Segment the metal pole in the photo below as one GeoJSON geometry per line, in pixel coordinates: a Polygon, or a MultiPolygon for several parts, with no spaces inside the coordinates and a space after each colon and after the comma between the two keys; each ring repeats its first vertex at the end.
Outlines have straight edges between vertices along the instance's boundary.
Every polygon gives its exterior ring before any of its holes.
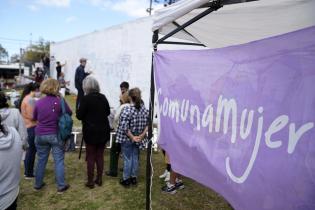
{"type": "MultiPolygon", "coordinates": [[[[152,53],[151,72],[151,78],[150,93],[149,112],[149,116],[148,137],[149,141],[147,150],[146,175],[146,210],[150,210],[151,206],[151,178],[152,170],[151,165],[152,145],[153,129],[154,109],[155,90],[154,77],[154,72],[153,61],[154,53],[152,53]]],[[[152,42],[153,43],[155,43],[158,39],[158,31],[155,31],[153,35],[152,42]]],[[[158,50],[155,46],[154,51],[158,50]]]]}
{"type": "Polygon", "coordinates": [[[150,0],[150,6],[148,10],[150,11],[148,11],[150,16],[151,16],[152,12],[152,8],[153,0],[150,0]]]}
{"type": "Polygon", "coordinates": [[[175,34],[184,29],[190,25],[194,23],[200,19],[214,11],[215,11],[222,7],[221,3],[220,1],[216,1],[214,2],[213,2],[211,7],[206,10],[193,18],[177,28],[172,31],[157,41],[156,44],[160,43],[164,41],[175,34]]]}
{"type": "Polygon", "coordinates": [[[20,48],[20,53],[19,66],[19,75],[21,78],[22,66],[22,48],[20,48]]]}

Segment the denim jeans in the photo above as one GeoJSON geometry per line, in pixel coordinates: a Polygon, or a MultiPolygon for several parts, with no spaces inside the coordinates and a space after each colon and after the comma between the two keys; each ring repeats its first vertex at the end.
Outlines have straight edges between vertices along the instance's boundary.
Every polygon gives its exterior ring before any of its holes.
{"type": "Polygon", "coordinates": [[[37,165],[35,173],[35,187],[41,187],[44,178],[46,165],[49,157],[50,150],[52,150],[52,154],[54,159],[56,180],[58,190],[66,186],[64,174],[65,174],[64,165],[64,142],[58,139],[56,134],[51,134],[53,135],[49,135],[37,136],[35,138],[35,142],[37,150],[37,154],[38,158],[37,165]]]}
{"type": "Polygon", "coordinates": [[[139,165],[139,146],[129,141],[124,141],[126,142],[121,143],[121,148],[124,162],[123,173],[123,180],[126,180],[130,178],[131,177],[137,177],[139,165]]]}
{"type": "Polygon", "coordinates": [[[34,174],[34,165],[36,153],[35,138],[35,127],[32,127],[27,129],[28,137],[28,142],[29,146],[26,152],[24,163],[24,169],[25,167],[24,175],[27,176],[33,176],[34,174]]]}
{"type": "Polygon", "coordinates": [[[74,140],[74,134],[71,134],[71,135],[67,141],[66,146],[66,152],[73,151],[75,151],[75,145],[76,147],[74,140]]]}

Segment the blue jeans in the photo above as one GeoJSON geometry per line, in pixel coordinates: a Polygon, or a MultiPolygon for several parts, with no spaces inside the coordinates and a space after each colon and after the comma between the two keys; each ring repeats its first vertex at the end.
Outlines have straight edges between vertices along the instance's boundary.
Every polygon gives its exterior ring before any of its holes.
{"type": "Polygon", "coordinates": [[[123,173],[123,180],[126,180],[130,178],[131,177],[137,177],[139,166],[139,146],[129,141],[127,141],[122,143],[121,144],[121,149],[124,162],[123,173]]]}
{"type": "Polygon", "coordinates": [[[51,150],[52,150],[52,154],[54,159],[56,180],[58,189],[62,189],[66,185],[65,180],[64,173],[65,175],[64,164],[64,142],[58,139],[56,134],[51,134],[53,135],[49,135],[37,136],[35,138],[35,142],[37,150],[37,154],[38,158],[37,165],[35,173],[35,187],[39,188],[40,187],[42,186],[45,173],[45,170],[49,155],[50,151],[51,150]]]}
{"type": "Polygon", "coordinates": [[[35,138],[35,127],[32,127],[27,129],[28,137],[28,142],[29,146],[26,152],[24,163],[25,170],[24,173],[25,176],[34,176],[34,165],[36,153],[35,138]]]}

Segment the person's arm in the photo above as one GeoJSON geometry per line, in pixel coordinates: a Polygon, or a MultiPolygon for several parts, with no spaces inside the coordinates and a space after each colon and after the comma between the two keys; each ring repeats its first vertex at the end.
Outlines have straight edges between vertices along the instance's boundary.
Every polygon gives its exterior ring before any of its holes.
{"type": "Polygon", "coordinates": [[[133,142],[137,142],[141,141],[140,137],[138,136],[134,136],[131,132],[130,130],[127,131],[127,135],[133,142]]]}
{"type": "Polygon", "coordinates": [[[29,120],[33,120],[33,108],[32,108],[28,106],[26,101],[25,100],[24,98],[21,105],[21,113],[22,117],[29,120]]]}
{"type": "Polygon", "coordinates": [[[148,131],[148,126],[146,126],[144,130],[139,136],[142,141],[145,137],[148,131]]]}
{"type": "Polygon", "coordinates": [[[35,103],[35,107],[34,107],[32,120],[35,121],[37,121],[38,117],[38,109],[35,103]]]}
{"type": "Polygon", "coordinates": [[[17,112],[16,111],[17,119],[17,129],[19,134],[20,134],[23,144],[23,148],[27,148],[28,147],[27,138],[28,137],[27,130],[22,117],[18,110],[16,110],[17,112]]]}
{"type": "Polygon", "coordinates": [[[76,112],[76,115],[77,119],[82,121],[83,120],[84,120],[88,107],[87,100],[86,96],[84,96],[81,101],[79,107],[76,112]]]}
{"type": "Polygon", "coordinates": [[[70,115],[72,115],[72,111],[68,104],[67,103],[65,99],[64,98],[66,112],[70,115]]]}
{"type": "Polygon", "coordinates": [[[121,131],[127,135],[128,134],[129,126],[129,119],[130,121],[129,117],[130,109],[125,108],[125,109],[122,110],[119,121],[119,129],[121,129],[121,131]]]}
{"type": "Polygon", "coordinates": [[[107,117],[110,115],[110,108],[108,100],[107,100],[105,96],[105,113],[107,117]]]}

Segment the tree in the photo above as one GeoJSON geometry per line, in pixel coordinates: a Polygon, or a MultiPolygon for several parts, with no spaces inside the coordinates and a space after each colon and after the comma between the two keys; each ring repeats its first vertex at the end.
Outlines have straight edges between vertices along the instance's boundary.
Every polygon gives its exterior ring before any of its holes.
{"type": "Polygon", "coordinates": [[[23,53],[23,60],[26,61],[33,63],[38,62],[40,62],[41,58],[45,55],[49,56],[50,46],[50,42],[48,41],[46,41],[42,38],[41,37],[37,43],[36,41],[36,44],[29,45],[25,51],[23,53]]]}
{"type": "Polygon", "coordinates": [[[13,54],[10,58],[10,62],[13,63],[18,63],[20,60],[20,55],[16,54],[13,54]]]}
{"type": "Polygon", "coordinates": [[[8,57],[8,53],[6,49],[0,44],[0,63],[6,62],[5,58],[6,60],[8,57]]]}

